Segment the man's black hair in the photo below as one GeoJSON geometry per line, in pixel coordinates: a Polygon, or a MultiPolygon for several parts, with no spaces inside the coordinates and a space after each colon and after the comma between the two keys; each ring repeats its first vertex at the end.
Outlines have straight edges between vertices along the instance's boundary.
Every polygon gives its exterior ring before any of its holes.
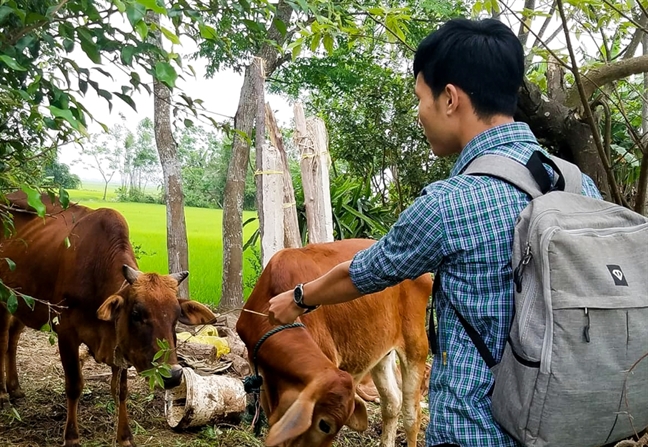
{"type": "Polygon", "coordinates": [[[449,83],[461,89],[469,96],[476,114],[483,119],[499,114],[513,117],[517,106],[518,90],[522,83],[524,72],[524,55],[522,45],[511,29],[501,22],[493,19],[476,21],[464,19],[452,19],[426,37],[418,46],[414,60],[414,77],[421,73],[425,82],[431,89],[436,99],[449,83]]]}

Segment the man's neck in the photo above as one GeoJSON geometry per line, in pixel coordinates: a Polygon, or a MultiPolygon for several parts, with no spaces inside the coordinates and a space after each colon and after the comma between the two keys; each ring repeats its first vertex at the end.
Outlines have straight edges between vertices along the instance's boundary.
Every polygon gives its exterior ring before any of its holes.
{"type": "Polygon", "coordinates": [[[513,123],[514,121],[513,117],[502,115],[496,115],[486,120],[479,119],[476,115],[472,115],[467,121],[463,127],[464,131],[460,137],[461,147],[465,148],[468,143],[478,135],[490,129],[504,124],[513,123]]]}

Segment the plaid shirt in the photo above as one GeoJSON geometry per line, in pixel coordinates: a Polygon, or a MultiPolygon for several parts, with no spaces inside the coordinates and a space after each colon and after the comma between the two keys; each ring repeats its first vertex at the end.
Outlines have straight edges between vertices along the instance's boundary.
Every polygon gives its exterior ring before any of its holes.
{"type": "MultiPolygon", "coordinates": [[[[516,122],[492,128],[475,137],[463,150],[448,179],[430,184],[408,209],[403,212],[388,234],[371,247],[355,255],[350,268],[350,276],[356,287],[364,294],[379,291],[406,279],[412,279],[429,272],[441,273],[443,284],[435,296],[439,351],[444,354],[435,360],[430,378],[429,399],[430,421],[426,434],[427,445],[453,443],[465,447],[497,447],[518,446],[517,442],[503,432],[492,416],[490,399],[487,394],[493,382],[491,373],[453,311],[450,302],[480,334],[497,362],[501,360],[513,313],[512,244],[516,218],[529,202],[529,197],[509,184],[491,177],[460,174],[474,158],[487,153],[502,155],[525,164],[534,150],[542,150],[527,124],[516,122]]],[[[597,198],[601,197],[592,180],[583,174],[583,194],[597,198]]]]}

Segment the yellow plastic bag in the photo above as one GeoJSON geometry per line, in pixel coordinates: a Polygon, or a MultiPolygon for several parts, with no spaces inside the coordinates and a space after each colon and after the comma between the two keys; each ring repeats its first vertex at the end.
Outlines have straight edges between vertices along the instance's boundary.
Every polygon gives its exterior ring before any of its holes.
{"type": "Polygon", "coordinates": [[[219,337],[217,330],[214,326],[206,325],[193,337],[189,332],[182,332],[177,334],[177,338],[182,341],[187,341],[193,343],[199,343],[216,346],[217,356],[219,358],[223,355],[230,353],[230,348],[227,339],[223,337],[219,337]]]}

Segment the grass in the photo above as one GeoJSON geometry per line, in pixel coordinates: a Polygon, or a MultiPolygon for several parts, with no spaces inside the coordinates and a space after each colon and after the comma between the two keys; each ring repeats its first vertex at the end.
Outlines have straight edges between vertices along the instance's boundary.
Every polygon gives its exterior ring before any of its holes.
{"type": "MultiPolygon", "coordinates": [[[[131,241],[139,257],[138,263],[141,270],[162,273],[168,273],[168,262],[166,248],[166,210],[165,205],[115,202],[115,188],[109,185],[107,199],[102,201],[103,191],[101,185],[86,186],[82,190],[69,190],[71,200],[92,208],[106,207],[119,211],[125,218],[129,225],[131,241]]],[[[220,300],[222,279],[222,210],[185,207],[185,216],[187,227],[189,250],[189,279],[190,295],[192,299],[208,304],[217,305],[220,300]]],[[[246,250],[244,258],[244,296],[248,296],[258,274],[259,263],[252,250],[246,250]]],[[[250,224],[244,228],[244,241],[250,237],[256,228],[256,224],[250,224]]],[[[243,217],[244,221],[252,217],[256,217],[256,212],[245,211],[243,217]]]]}

